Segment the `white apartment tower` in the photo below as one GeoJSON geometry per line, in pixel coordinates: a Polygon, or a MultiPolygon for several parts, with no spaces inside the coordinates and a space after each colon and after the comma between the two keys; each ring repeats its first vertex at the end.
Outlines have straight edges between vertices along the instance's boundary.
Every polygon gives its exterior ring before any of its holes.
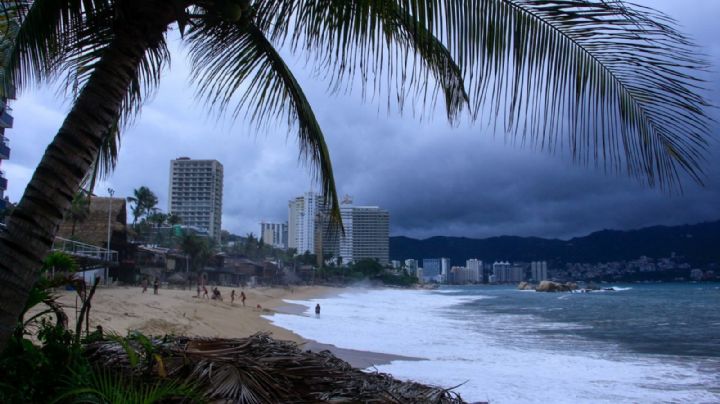
{"type": "Polygon", "coordinates": [[[288,247],[296,249],[298,254],[304,254],[306,251],[312,254],[316,253],[315,239],[317,215],[321,213],[321,208],[323,204],[323,197],[313,192],[308,192],[301,196],[296,198],[288,202],[288,247]]]}
{"type": "Polygon", "coordinates": [[[207,231],[209,236],[219,242],[220,240],[223,187],[223,165],[216,160],[194,160],[187,157],[180,157],[170,162],[169,201],[168,212],[180,217],[184,225],[195,227],[207,231]]]}
{"type": "Polygon", "coordinates": [[[470,259],[466,261],[466,267],[468,271],[468,281],[478,283],[483,281],[483,261],[476,259],[470,259]]]}
{"type": "Polygon", "coordinates": [[[344,227],[344,234],[340,236],[339,249],[339,256],[343,258],[343,263],[354,262],[364,259],[374,259],[383,265],[387,265],[389,258],[389,212],[376,206],[341,206],[341,214],[344,227]]]}
{"type": "Polygon", "coordinates": [[[547,270],[547,261],[532,261],[531,264],[531,276],[534,281],[539,282],[548,279],[547,270]]]}

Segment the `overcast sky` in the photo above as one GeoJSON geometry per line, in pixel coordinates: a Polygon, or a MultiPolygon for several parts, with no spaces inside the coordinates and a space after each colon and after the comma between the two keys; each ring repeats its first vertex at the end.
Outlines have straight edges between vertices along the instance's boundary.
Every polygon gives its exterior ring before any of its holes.
{"type": "MultiPolygon", "coordinates": [[[[340,195],[351,194],[356,204],[378,205],[390,211],[391,234],[422,238],[437,235],[480,237],[511,235],[568,238],[603,229],[630,229],[659,224],[672,225],[720,219],[720,111],[710,110],[714,120],[704,188],[687,181],[683,195],[668,195],[658,190],[648,189],[627,178],[573,165],[568,159],[505,144],[501,136],[494,137],[479,125],[452,129],[441,114],[421,122],[410,114],[387,113],[384,102],[362,101],[359,90],[350,94],[328,95],[325,84],[303,70],[304,62],[289,62],[307,94],[326,135],[334,165],[340,195]]],[[[219,160],[225,167],[222,227],[236,234],[259,233],[259,221],[287,221],[287,200],[315,187],[306,167],[298,161],[298,146],[281,122],[266,133],[259,134],[245,124],[214,123],[203,104],[195,101],[181,47],[173,45],[173,61],[155,98],[146,104],[138,121],[124,134],[118,168],[108,181],[97,186],[97,194],[105,196],[109,185],[116,190],[116,196],[130,196],[134,188],[146,185],[158,195],[161,209],[167,210],[169,161],[180,156],[219,160]]],[[[16,126],[6,132],[12,149],[11,160],[1,162],[9,182],[8,196],[17,203],[47,144],[51,141],[70,106],[52,90],[31,90],[12,103],[16,126]]],[[[713,70],[708,76],[708,99],[720,106],[720,0],[635,0],[666,12],[679,21],[682,31],[693,37],[713,64],[713,70]]]]}

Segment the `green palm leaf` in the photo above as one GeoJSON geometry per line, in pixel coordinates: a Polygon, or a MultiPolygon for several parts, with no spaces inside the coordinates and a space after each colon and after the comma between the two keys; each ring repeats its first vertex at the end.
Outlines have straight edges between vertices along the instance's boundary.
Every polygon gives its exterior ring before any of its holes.
{"type": "Polygon", "coordinates": [[[432,33],[426,25],[417,20],[408,8],[396,1],[370,0],[337,1],[329,0],[299,2],[281,0],[268,2],[257,2],[257,25],[273,40],[282,45],[289,38],[293,52],[302,52],[316,63],[320,75],[330,80],[331,89],[338,90],[343,84],[349,86],[355,78],[359,78],[365,95],[369,83],[376,94],[386,93],[390,99],[396,99],[402,107],[407,99],[421,100],[432,108],[439,92],[443,93],[448,117],[451,121],[455,120],[468,101],[461,71],[444,45],[432,33]],[[386,90],[391,87],[394,92],[386,90]]]}
{"type": "MultiPolygon", "coordinates": [[[[16,0],[2,3],[2,11],[0,15],[0,28],[4,42],[8,43],[5,50],[6,56],[1,77],[5,88],[23,88],[33,81],[61,81],[74,98],[93,72],[105,49],[113,39],[113,23],[123,24],[122,15],[112,0],[69,0],[65,1],[45,0],[16,0]]],[[[121,129],[132,122],[139,112],[144,100],[157,88],[164,66],[171,59],[165,41],[161,40],[155,46],[148,49],[139,66],[138,73],[129,87],[121,109],[122,113],[115,125],[107,129],[97,158],[83,182],[92,191],[96,181],[106,177],[116,166],[120,143],[121,129]]]]}
{"type": "Polygon", "coordinates": [[[623,171],[643,179],[650,185],[671,186],[679,184],[681,170],[699,183],[709,119],[704,112],[709,103],[696,93],[702,81],[698,79],[705,67],[689,40],[677,31],[669,17],[651,9],[618,1],[592,0],[402,0],[402,4],[447,45],[450,53],[463,71],[473,104],[473,113],[499,123],[512,140],[552,151],[566,147],[578,163],[602,165],[606,170],[623,171]]]}
{"type": "Polygon", "coordinates": [[[237,103],[230,112],[235,118],[245,110],[245,117],[259,126],[268,124],[272,119],[284,117],[290,128],[297,128],[301,155],[312,163],[311,168],[317,167],[327,205],[339,224],[339,205],[330,157],[322,132],[307,98],[290,70],[272,45],[258,28],[250,23],[244,26],[223,21],[208,16],[191,29],[187,38],[190,44],[190,56],[193,67],[193,79],[199,90],[199,95],[221,111],[227,111],[237,92],[237,103]]]}

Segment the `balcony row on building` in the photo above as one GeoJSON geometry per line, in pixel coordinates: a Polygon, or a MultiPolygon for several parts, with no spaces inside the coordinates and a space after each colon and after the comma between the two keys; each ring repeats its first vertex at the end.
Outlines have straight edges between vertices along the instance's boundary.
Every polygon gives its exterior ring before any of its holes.
{"type": "Polygon", "coordinates": [[[8,104],[8,99],[15,99],[14,89],[6,90],[0,87],[0,218],[5,217],[4,212],[10,205],[9,201],[5,194],[8,188],[8,181],[2,168],[2,161],[10,158],[11,149],[10,149],[8,140],[6,137],[5,130],[13,127],[13,117],[11,114],[11,109],[8,104]]]}

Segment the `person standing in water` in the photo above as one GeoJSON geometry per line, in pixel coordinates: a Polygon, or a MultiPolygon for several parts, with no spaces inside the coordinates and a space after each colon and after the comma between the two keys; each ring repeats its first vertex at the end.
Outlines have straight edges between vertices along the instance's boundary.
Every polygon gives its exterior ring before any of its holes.
{"type": "Polygon", "coordinates": [[[320,303],[316,304],[315,311],[316,317],[319,317],[320,315],[321,308],[319,304],[320,303]]]}

